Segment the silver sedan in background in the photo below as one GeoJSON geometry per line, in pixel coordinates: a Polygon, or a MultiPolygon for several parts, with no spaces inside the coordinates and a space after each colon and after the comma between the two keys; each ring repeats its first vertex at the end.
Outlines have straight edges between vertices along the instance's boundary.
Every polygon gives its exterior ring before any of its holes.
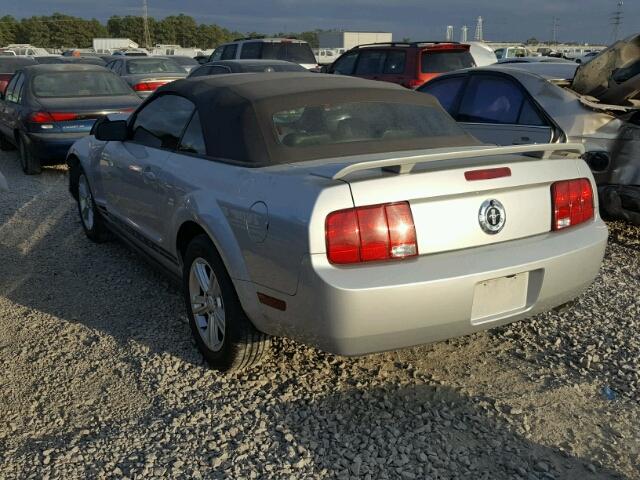
{"type": "MultiPolygon", "coordinates": [[[[590,166],[601,189],[607,187],[609,193],[604,200],[627,204],[635,211],[637,203],[625,202],[616,197],[618,182],[623,179],[640,178],[640,158],[625,157],[614,154],[626,137],[621,130],[640,107],[640,34],[613,45],[586,64],[566,63],[513,63],[463,70],[442,75],[420,87],[418,91],[435,96],[443,106],[466,131],[485,143],[500,145],[579,142],[583,144],[586,151],[584,158],[590,166]],[[622,168],[628,173],[623,177],[619,173],[622,168]]],[[[640,183],[633,179],[632,183],[623,183],[624,190],[637,189],[640,195],[640,183]]],[[[636,131],[631,127],[625,131],[636,131]]]]}
{"type": "Polygon", "coordinates": [[[145,98],[161,86],[178,79],[185,78],[188,74],[184,67],[170,57],[150,56],[129,56],[121,55],[113,57],[110,62],[106,64],[106,68],[110,69],[122,77],[133,89],[140,97],[145,98]]]}

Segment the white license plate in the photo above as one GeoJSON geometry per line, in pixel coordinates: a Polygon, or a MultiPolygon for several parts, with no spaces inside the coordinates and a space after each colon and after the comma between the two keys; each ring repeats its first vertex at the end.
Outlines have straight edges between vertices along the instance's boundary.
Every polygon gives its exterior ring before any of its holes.
{"type": "Polygon", "coordinates": [[[519,310],[526,308],[529,276],[529,272],[525,272],[518,274],[484,281],[475,285],[474,296],[471,319],[471,323],[475,325],[494,320],[507,314],[519,310]]]}

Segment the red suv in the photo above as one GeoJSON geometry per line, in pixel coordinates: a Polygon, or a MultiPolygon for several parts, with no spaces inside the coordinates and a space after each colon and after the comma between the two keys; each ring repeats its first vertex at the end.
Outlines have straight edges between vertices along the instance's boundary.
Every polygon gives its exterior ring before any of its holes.
{"type": "Polygon", "coordinates": [[[400,84],[408,88],[415,88],[442,73],[475,66],[469,45],[452,42],[426,42],[396,43],[384,43],[360,45],[346,52],[327,68],[326,73],[348,75],[400,84]]]}

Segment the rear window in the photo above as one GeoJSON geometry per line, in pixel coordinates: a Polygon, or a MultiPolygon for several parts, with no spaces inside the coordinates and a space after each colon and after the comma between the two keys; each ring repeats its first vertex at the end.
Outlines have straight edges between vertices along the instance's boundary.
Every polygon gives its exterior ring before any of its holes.
{"type": "Polygon", "coordinates": [[[298,64],[246,64],[242,66],[242,70],[247,73],[262,72],[292,72],[307,71],[306,69],[298,64]]]}
{"type": "Polygon", "coordinates": [[[132,90],[121,78],[110,72],[89,71],[85,72],[60,72],[39,74],[33,78],[32,85],[33,92],[36,97],[46,98],[75,97],[114,96],[132,94],[132,90]]]}
{"type": "Polygon", "coordinates": [[[147,74],[170,73],[184,73],[184,69],[174,61],[170,59],[148,58],[143,59],[130,60],[126,62],[126,70],[128,74],[147,74]]]}
{"type": "Polygon", "coordinates": [[[300,64],[317,64],[316,60],[310,47],[307,43],[289,42],[280,42],[276,43],[270,42],[263,42],[261,56],[256,58],[276,60],[283,60],[300,64]]]}
{"type": "Polygon", "coordinates": [[[25,66],[33,65],[36,63],[33,59],[27,58],[19,58],[7,56],[2,56],[4,57],[0,57],[0,73],[14,73],[18,69],[25,66]]]}
{"type": "Polygon", "coordinates": [[[468,50],[460,51],[453,50],[443,51],[431,51],[427,50],[422,52],[421,61],[421,69],[422,73],[442,73],[472,67],[475,65],[472,56],[468,50]]]}
{"type": "Polygon", "coordinates": [[[301,147],[338,144],[353,142],[381,142],[403,139],[422,139],[427,137],[460,136],[463,132],[453,119],[440,109],[422,105],[378,102],[359,102],[330,105],[316,105],[278,112],[273,115],[273,122],[278,140],[281,144],[291,147],[301,147]]]}
{"type": "Polygon", "coordinates": [[[172,58],[172,60],[181,65],[185,66],[195,65],[199,65],[199,64],[195,59],[188,57],[181,57],[177,56],[172,58]]]}

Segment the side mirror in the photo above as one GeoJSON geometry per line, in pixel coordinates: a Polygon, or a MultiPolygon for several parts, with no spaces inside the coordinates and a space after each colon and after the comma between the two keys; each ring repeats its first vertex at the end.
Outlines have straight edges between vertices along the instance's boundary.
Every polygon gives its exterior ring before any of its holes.
{"type": "Polygon", "coordinates": [[[127,140],[128,130],[127,120],[118,120],[112,121],[105,117],[97,122],[96,123],[93,133],[96,139],[102,141],[123,141],[127,140]]]}

